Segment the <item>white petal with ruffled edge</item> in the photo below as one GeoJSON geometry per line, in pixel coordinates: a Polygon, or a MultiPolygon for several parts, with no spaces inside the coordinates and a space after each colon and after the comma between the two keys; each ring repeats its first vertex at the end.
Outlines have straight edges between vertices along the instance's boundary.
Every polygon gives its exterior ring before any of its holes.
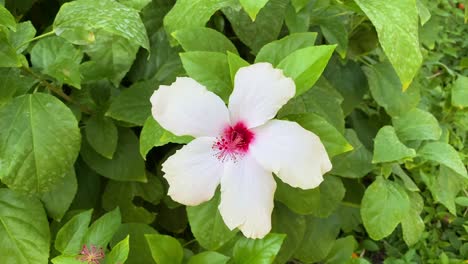
{"type": "Polygon", "coordinates": [[[162,166],[162,171],[165,173],[164,178],[168,181],[169,185],[168,195],[174,200],[180,203],[193,206],[209,200],[212,198],[218,185],[223,172],[223,164],[213,155],[212,146],[215,138],[202,137],[195,139],[167,159],[162,166]]]}
{"type": "Polygon", "coordinates": [[[222,100],[216,95],[208,90],[202,85],[190,78],[183,77],[177,79],[174,83],[169,86],[161,85],[153,94],[150,100],[152,104],[152,114],[155,119],[162,127],[176,135],[190,135],[195,137],[208,136],[217,137],[224,127],[229,124],[229,114],[227,108],[222,100]]]}
{"type": "Polygon", "coordinates": [[[234,84],[234,89],[229,99],[229,108],[232,123],[234,124],[240,121],[244,122],[248,128],[256,127],[275,117],[279,109],[290,99],[295,95],[295,85],[293,80],[284,76],[282,70],[274,69],[272,65],[268,63],[258,63],[246,67],[240,68],[236,74],[234,84]]]}
{"type": "Polygon", "coordinates": [[[326,151],[318,136],[311,132],[305,129],[295,122],[279,120],[272,120],[262,126],[253,129],[256,136],[254,141],[250,146],[250,150],[253,157],[266,169],[272,171],[284,182],[294,187],[298,187],[304,189],[309,189],[317,187],[323,180],[323,174],[331,170],[332,166],[330,160],[326,151]]]}
{"type": "Polygon", "coordinates": [[[228,162],[225,167],[225,172],[221,180],[221,202],[219,206],[220,213],[225,223],[231,230],[238,227],[244,235],[249,238],[263,238],[271,229],[271,215],[274,204],[273,200],[276,187],[276,183],[271,173],[262,168],[253,158],[247,155],[237,162],[228,162]]]}

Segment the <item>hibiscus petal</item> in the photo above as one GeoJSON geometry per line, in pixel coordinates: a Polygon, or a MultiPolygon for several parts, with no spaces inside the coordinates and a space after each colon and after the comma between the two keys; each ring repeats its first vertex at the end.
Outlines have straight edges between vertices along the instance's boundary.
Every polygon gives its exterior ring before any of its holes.
{"type": "Polygon", "coordinates": [[[274,205],[273,201],[276,184],[271,173],[262,168],[253,158],[248,155],[236,162],[228,162],[225,167],[225,172],[221,180],[221,202],[219,206],[220,213],[225,223],[231,230],[238,227],[246,237],[253,238],[261,238],[268,234],[271,229],[271,215],[274,205]]]}
{"type": "Polygon", "coordinates": [[[268,63],[259,63],[239,69],[235,77],[235,83],[233,92],[229,99],[229,108],[233,125],[240,121],[244,122],[248,128],[259,126],[271,119],[274,118],[279,109],[290,99],[295,95],[295,85],[293,80],[284,76],[282,70],[274,69],[272,65],[268,63]]]}
{"type": "Polygon", "coordinates": [[[222,100],[216,95],[208,90],[202,85],[190,78],[183,77],[177,79],[174,83],[169,86],[162,85],[155,91],[151,97],[152,109],[152,114],[155,119],[162,127],[176,135],[190,135],[195,137],[206,136],[218,136],[224,127],[229,124],[229,114],[227,108],[222,100]]]}
{"type": "Polygon", "coordinates": [[[326,151],[318,136],[311,132],[305,129],[295,122],[279,120],[272,120],[260,127],[253,129],[256,136],[249,149],[252,155],[264,168],[273,172],[283,181],[294,187],[298,187],[304,189],[309,189],[317,187],[323,180],[323,174],[331,170],[332,166],[330,160],[326,151]]]}
{"type": "Polygon", "coordinates": [[[162,171],[165,173],[164,178],[168,181],[169,185],[168,195],[174,200],[182,204],[194,206],[209,200],[212,198],[219,183],[221,175],[223,174],[223,163],[218,160],[213,154],[212,147],[215,138],[202,137],[195,139],[167,159],[162,166],[162,171]]]}

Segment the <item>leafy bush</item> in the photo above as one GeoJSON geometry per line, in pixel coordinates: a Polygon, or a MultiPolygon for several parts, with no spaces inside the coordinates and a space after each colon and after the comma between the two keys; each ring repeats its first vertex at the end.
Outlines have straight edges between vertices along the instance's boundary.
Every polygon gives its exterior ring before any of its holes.
{"type": "Polygon", "coordinates": [[[463,263],[468,257],[467,185],[468,77],[468,12],[463,3],[451,0],[172,0],[0,0],[0,249],[1,263],[134,263],[387,263],[463,263]],[[291,187],[277,178],[271,233],[261,239],[250,239],[226,227],[218,210],[219,190],[210,201],[196,206],[185,206],[174,201],[167,195],[168,184],[163,177],[160,164],[193,137],[173,135],[152,118],[150,97],[159,86],[172,84],[178,76],[190,76],[227,102],[237,69],[258,62],[269,62],[294,80],[297,94],[278,113],[277,118],[295,121],[320,137],[334,166],[319,187],[308,190],[291,187]]]}

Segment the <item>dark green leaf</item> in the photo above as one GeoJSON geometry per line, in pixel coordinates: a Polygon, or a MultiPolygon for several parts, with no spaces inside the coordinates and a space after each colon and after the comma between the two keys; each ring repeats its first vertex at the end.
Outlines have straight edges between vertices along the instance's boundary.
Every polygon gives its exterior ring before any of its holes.
{"type": "Polygon", "coordinates": [[[127,224],[122,224],[117,232],[112,239],[111,244],[114,248],[118,243],[118,242],[124,239],[128,236],[130,237],[130,250],[127,261],[126,260],[125,264],[156,264],[151,256],[151,252],[144,234],[157,234],[157,231],[148,225],[140,223],[129,223],[127,224]]]}
{"type": "Polygon", "coordinates": [[[105,157],[111,160],[117,147],[118,137],[118,130],[113,121],[108,118],[98,114],[94,114],[88,119],[86,123],[85,132],[87,140],[90,145],[96,152],[105,157]]]}
{"type": "Polygon", "coordinates": [[[352,254],[354,250],[357,245],[357,243],[353,236],[346,236],[348,237],[341,238],[336,240],[331,250],[327,256],[325,262],[325,263],[330,264],[338,264],[347,263],[347,261],[351,260],[352,254]]]}
{"type": "Polygon", "coordinates": [[[14,48],[15,48],[17,53],[21,53],[27,49],[30,43],[31,39],[35,36],[36,32],[36,30],[30,21],[26,21],[26,22],[19,23],[15,32],[11,31],[9,33],[9,38],[10,42],[14,48]]]}
{"type": "Polygon", "coordinates": [[[19,69],[13,68],[0,68],[0,106],[7,102],[12,98],[17,95],[21,95],[25,93],[35,84],[36,80],[27,76],[22,75],[19,69]]]}
{"type": "Polygon", "coordinates": [[[74,198],[77,191],[77,184],[76,175],[73,167],[69,172],[65,173],[64,178],[57,182],[54,186],[50,191],[45,193],[40,196],[41,201],[43,202],[46,210],[49,216],[58,221],[60,221],[65,214],[69,208],[74,198]]]}

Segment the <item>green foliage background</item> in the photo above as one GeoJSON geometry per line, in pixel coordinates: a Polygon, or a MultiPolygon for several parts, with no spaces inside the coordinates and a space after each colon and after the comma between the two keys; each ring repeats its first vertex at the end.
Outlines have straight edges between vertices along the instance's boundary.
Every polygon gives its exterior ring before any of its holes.
{"type": "Polygon", "coordinates": [[[93,245],[105,249],[106,257],[100,263],[216,264],[227,263],[360,263],[465,263],[468,258],[467,181],[468,81],[468,35],[466,3],[448,0],[172,0],[0,0],[0,262],[5,264],[84,263],[76,259],[83,245],[93,245]],[[295,189],[277,179],[272,232],[261,240],[250,240],[225,226],[218,212],[219,195],[199,206],[186,207],[173,201],[166,195],[167,186],[160,169],[161,162],[192,138],[176,136],[165,130],[151,117],[149,97],[159,85],[172,83],[177,76],[190,76],[226,100],[232,90],[234,75],[239,68],[255,62],[269,62],[295,80],[298,94],[278,112],[278,118],[292,120],[320,136],[333,163],[333,169],[318,188],[311,190],[295,189]]]}

